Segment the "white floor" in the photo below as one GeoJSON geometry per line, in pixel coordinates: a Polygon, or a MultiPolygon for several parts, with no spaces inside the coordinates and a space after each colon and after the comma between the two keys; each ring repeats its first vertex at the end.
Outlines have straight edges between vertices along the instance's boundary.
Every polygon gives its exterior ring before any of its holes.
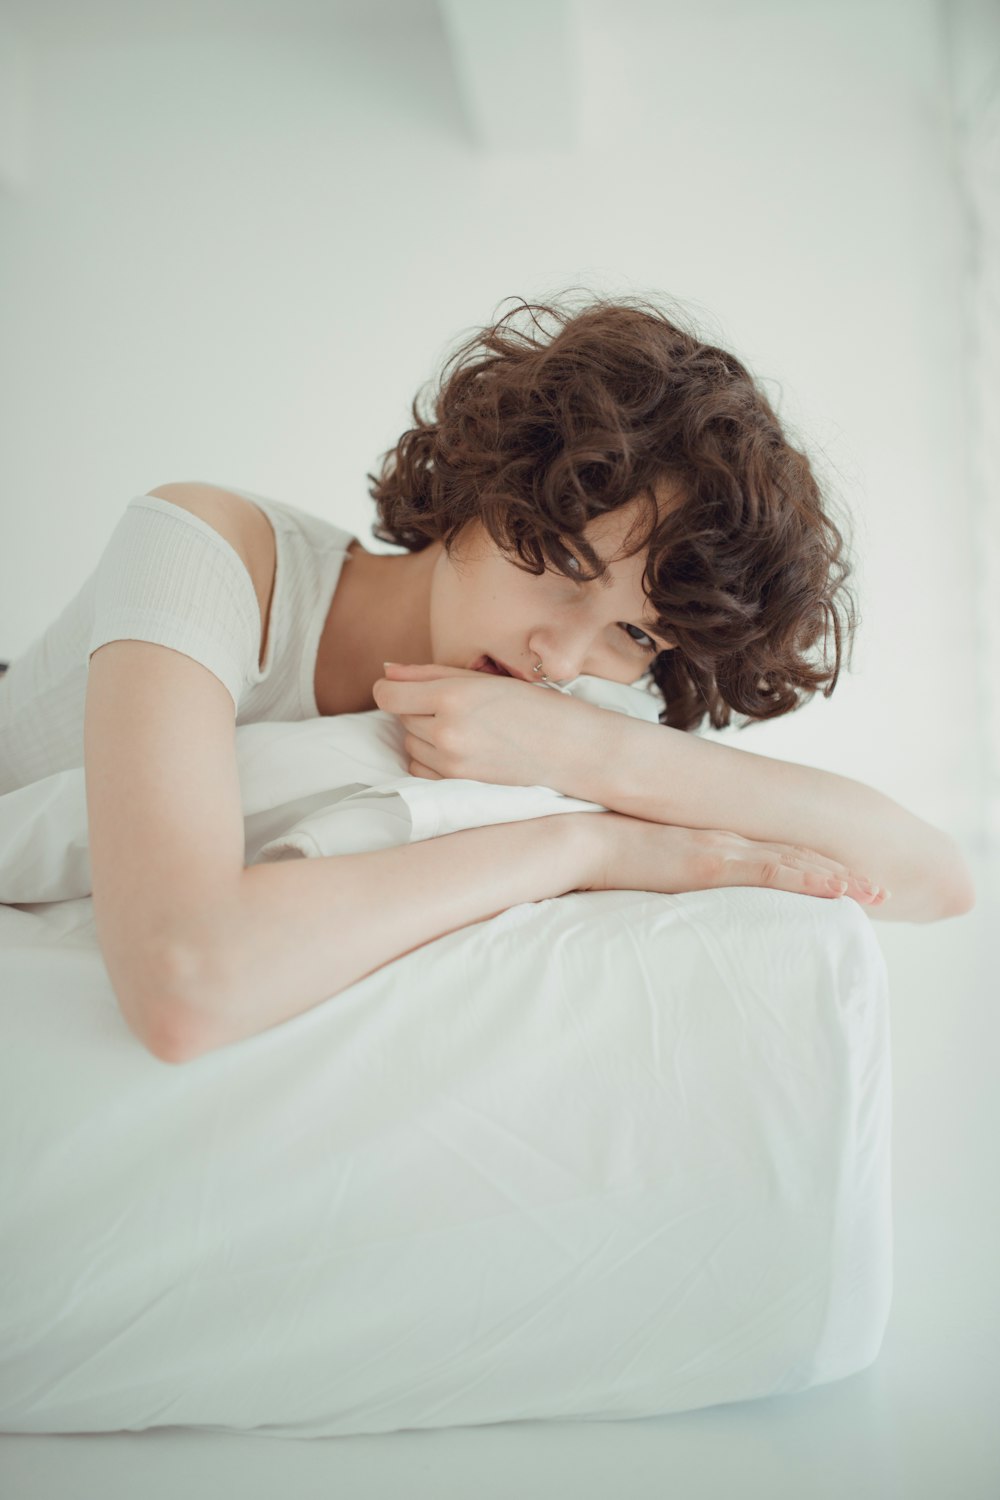
{"type": "Polygon", "coordinates": [[[798,1395],[652,1420],[620,1423],[527,1423],[296,1442],[174,1430],[75,1437],[0,1436],[0,1491],[6,1500],[173,1500],[237,1494],[244,1500],[345,1496],[352,1500],[538,1497],[572,1493],[574,1500],[720,1499],[823,1500],[997,1500],[1000,1495],[1000,1277],[1000,1088],[1000,1014],[996,976],[1000,951],[1000,869],[977,863],[978,907],[966,917],[929,925],[875,923],[890,971],[893,1028],[895,1291],[892,1315],[880,1358],[871,1369],[852,1379],[798,1395]]]}

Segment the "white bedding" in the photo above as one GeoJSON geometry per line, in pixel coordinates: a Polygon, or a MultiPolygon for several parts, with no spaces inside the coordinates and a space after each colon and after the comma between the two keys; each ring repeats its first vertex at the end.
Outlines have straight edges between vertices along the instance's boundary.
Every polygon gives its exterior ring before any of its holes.
{"type": "MultiPolygon", "coordinates": [[[[858,906],[750,887],[671,896],[609,890],[520,905],[414,950],[289,1023],[176,1068],[142,1050],[120,1016],[94,935],[90,896],[0,907],[0,951],[6,1043],[0,1059],[3,1194],[0,1203],[0,1429],[13,1432],[87,1432],[183,1425],[313,1437],[549,1417],[634,1418],[804,1389],[864,1369],[878,1354],[891,1295],[890,1074],[886,971],[867,917],[858,906]]],[[[273,807],[245,803],[249,855],[325,852],[330,839],[404,841],[449,818],[535,816],[505,794],[555,792],[402,778],[387,715],[243,728],[273,807]],[[307,772],[341,725],[343,752],[372,762],[344,784],[362,790],[348,819],[307,772]],[[393,768],[414,796],[369,796],[393,768]],[[281,775],[260,768],[280,742],[281,775]]],[[[63,853],[80,848],[78,828],[65,824],[63,853]]],[[[245,800],[254,767],[240,759],[245,800]]]]}

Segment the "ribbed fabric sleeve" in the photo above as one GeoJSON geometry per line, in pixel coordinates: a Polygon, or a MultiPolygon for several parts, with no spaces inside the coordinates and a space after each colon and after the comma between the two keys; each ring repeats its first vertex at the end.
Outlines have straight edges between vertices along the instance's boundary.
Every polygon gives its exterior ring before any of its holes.
{"type": "Polygon", "coordinates": [[[100,646],[114,639],[138,639],[172,648],[200,662],[223,682],[234,701],[237,725],[267,720],[298,721],[319,715],[314,686],[319,641],[354,534],[300,508],[243,490],[232,490],[259,507],[274,530],[276,562],[265,657],[260,661],[261,617],[253,580],[238,553],[210,526],[189,511],[160,497],[144,495],[128,501],[93,572],[51,625],[0,675],[0,795],[83,763],[83,727],[90,656],[100,646]]]}
{"type": "Polygon", "coordinates": [[[256,591],[244,562],[228,542],[198,517],[186,511],[187,524],[177,522],[177,508],[155,496],[132,499],[114,530],[96,571],[94,621],[87,648],[88,657],[103,644],[120,639],[141,640],[169,647],[198,661],[219,678],[232,695],[235,720],[245,683],[260,654],[261,621],[256,591]]]}

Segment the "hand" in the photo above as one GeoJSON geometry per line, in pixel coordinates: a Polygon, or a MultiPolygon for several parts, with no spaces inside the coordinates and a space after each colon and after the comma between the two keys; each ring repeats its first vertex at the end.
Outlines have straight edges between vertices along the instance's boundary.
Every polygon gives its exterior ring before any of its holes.
{"type": "Polygon", "coordinates": [[[614,813],[581,813],[569,816],[592,823],[591,863],[588,882],[579,889],[633,889],[674,894],[688,891],[743,885],[767,887],[832,899],[844,894],[869,907],[881,907],[890,896],[890,892],[867,890],[868,881],[841,864],[803,846],[752,840],[727,831],[695,829],[658,823],[614,813]],[[829,884],[838,879],[846,888],[836,891],[829,884]]]}
{"type": "Polygon", "coordinates": [[[579,797],[586,764],[605,753],[611,713],[591,704],[523,680],[430,663],[410,665],[391,663],[372,689],[378,709],[394,714],[407,731],[404,738],[409,774],[428,779],[461,778],[506,785],[544,786],[579,797]]]}

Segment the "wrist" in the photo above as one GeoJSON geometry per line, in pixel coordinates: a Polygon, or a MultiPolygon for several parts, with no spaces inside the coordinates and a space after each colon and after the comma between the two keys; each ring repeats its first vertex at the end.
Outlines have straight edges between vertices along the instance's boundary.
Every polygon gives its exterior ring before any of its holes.
{"type": "Polygon", "coordinates": [[[554,821],[558,823],[566,860],[565,871],[566,891],[608,889],[608,873],[611,862],[614,831],[612,825],[620,822],[616,814],[577,812],[556,815],[554,821]]]}
{"type": "Polygon", "coordinates": [[[574,726],[572,774],[567,780],[567,785],[557,788],[566,794],[613,809],[617,806],[619,769],[630,758],[626,732],[637,722],[621,712],[576,700],[576,707],[587,711],[581,715],[579,726],[574,726]]]}

